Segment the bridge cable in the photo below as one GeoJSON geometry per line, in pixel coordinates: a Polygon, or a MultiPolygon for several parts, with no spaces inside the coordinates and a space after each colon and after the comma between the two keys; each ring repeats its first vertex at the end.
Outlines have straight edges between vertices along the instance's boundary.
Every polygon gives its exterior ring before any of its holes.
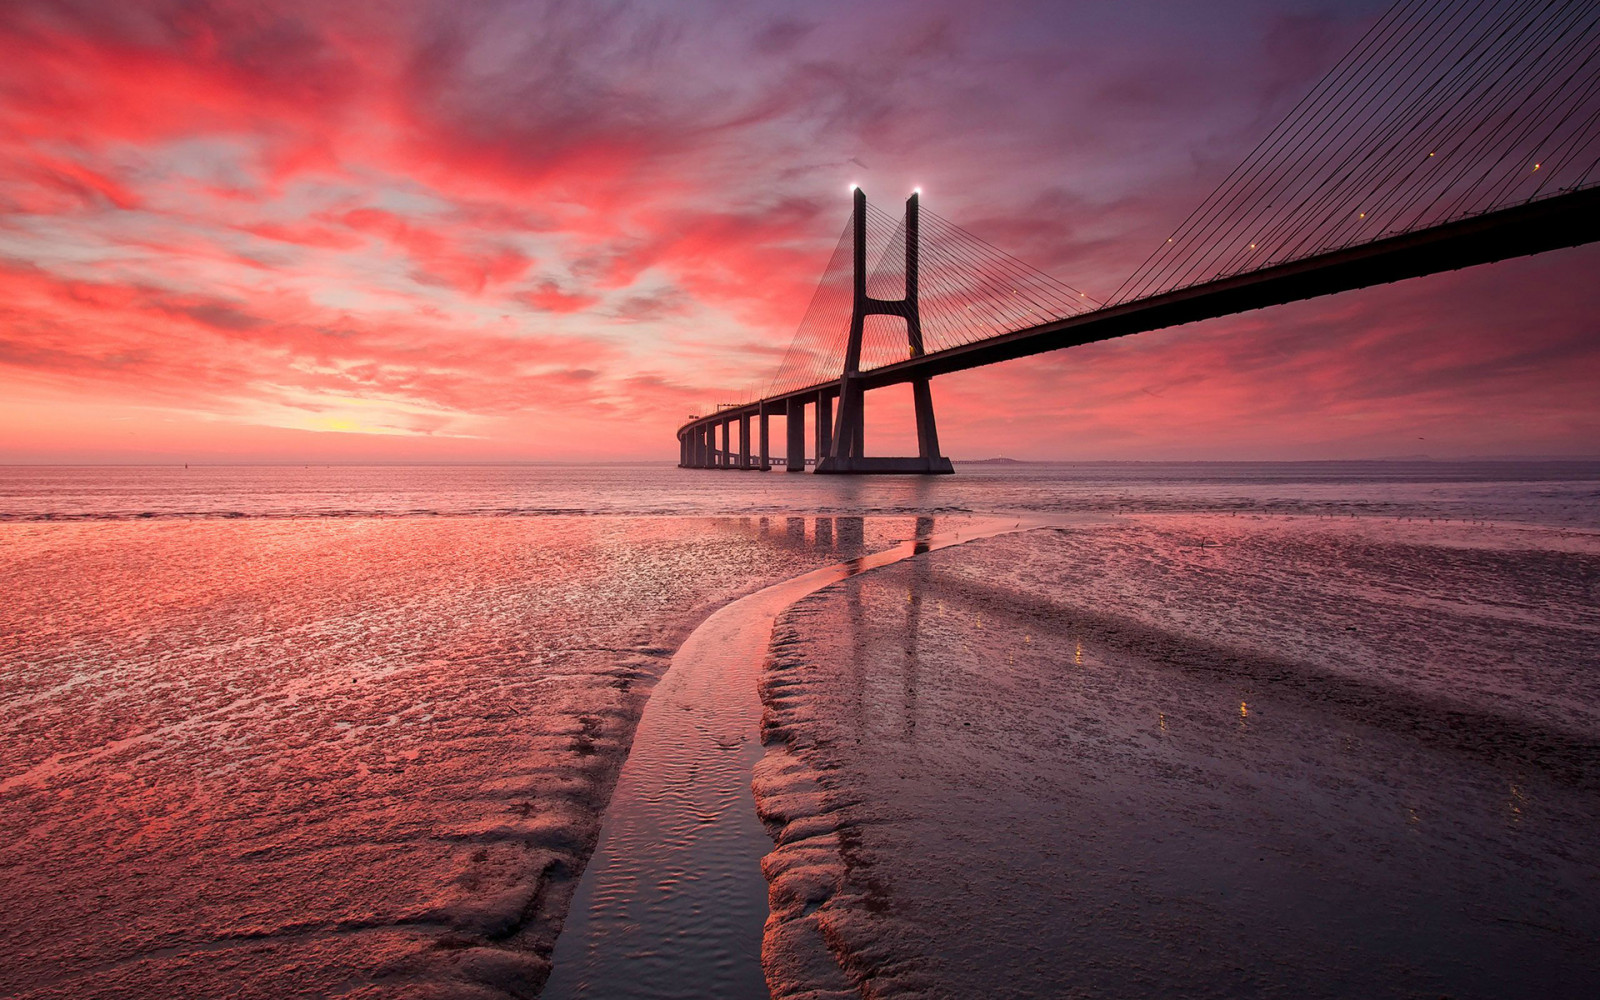
{"type": "Polygon", "coordinates": [[[1420,13],[1414,0],[1400,0],[1381,15],[1354,46],[1107,300],[1117,303],[1503,207],[1585,185],[1600,159],[1595,123],[1600,104],[1594,73],[1597,4],[1528,0],[1463,4],[1460,0],[1420,13]]]}

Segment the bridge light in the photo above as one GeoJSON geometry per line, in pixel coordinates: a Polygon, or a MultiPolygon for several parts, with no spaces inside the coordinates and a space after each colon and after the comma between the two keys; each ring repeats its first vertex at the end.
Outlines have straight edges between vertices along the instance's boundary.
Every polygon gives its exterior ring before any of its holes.
{"type": "Polygon", "coordinates": [[[1253,243],[1249,245],[1251,250],[1256,249],[1257,245],[1253,243]]]}
{"type": "Polygon", "coordinates": [[[1541,165],[1540,163],[1536,163],[1533,168],[1534,172],[1535,171],[1539,170],[1541,165]]]}
{"type": "Polygon", "coordinates": [[[1436,155],[1435,152],[1430,152],[1429,155],[1430,159],[1436,155]]]}
{"type": "Polygon", "coordinates": [[[1365,213],[1363,213],[1365,212],[1359,213],[1359,218],[1365,219],[1365,213]]]}
{"type": "Polygon", "coordinates": [[[913,188],[913,194],[920,196],[922,192],[922,188],[919,186],[913,188]]]}
{"type": "Polygon", "coordinates": [[[860,189],[860,184],[852,182],[849,187],[849,189],[852,194],[860,189]]]}

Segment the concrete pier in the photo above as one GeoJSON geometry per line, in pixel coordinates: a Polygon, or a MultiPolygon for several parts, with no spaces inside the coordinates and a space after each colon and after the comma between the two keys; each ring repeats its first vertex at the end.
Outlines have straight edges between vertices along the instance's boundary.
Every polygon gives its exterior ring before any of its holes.
{"type": "Polygon", "coordinates": [[[786,425],[787,446],[786,459],[786,471],[792,473],[804,472],[805,468],[804,399],[792,398],[788,402],[786,425]]]}
{"type": "Polygon", "coordinates": [[[819,459],[832,451],[833,416],[833,397],[826,389],[817,394],[815,405],[815,454],[819,459]]]}
{"type": "Polygon", "coordinates": [[[766,402],[762,401],[758,406],[759,442],[759,470],[764,471],[769,471],[771,467],[769,441],[769,419],[770,413],[766,402]]]}

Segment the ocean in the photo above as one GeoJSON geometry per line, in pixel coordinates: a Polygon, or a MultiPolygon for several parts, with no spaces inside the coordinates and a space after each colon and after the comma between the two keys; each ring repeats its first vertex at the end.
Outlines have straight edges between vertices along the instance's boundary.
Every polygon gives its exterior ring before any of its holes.
{"type": "Polygon", "coordinates": [[[1358,514],[1512,521],[1600,528],[1600,461],[1493,462],[1493,461],[1280,462],[960,464],[952,477],[835,477],[744,472],[713,475],[655,464],[617,465],[310,466],[0,467],[0,521],[39,521],[198,518],[313,518],[453,516],[783,514],[928,515],[991,511],[1250,511],[1260,513],[1358,514]]]}
{"type": "Polygon", "coordinates": [[[773,896],[760,955],[772,994],[900,996],[1569,995],[1600,963],[1600,462],[958,464],[956,477],[861,479],[619,466],[0,468],[0,757],[0,996],[538,996],[640,717],[679,644],[720,607],[777,582],[998,515],[1052,523],[915,555],[827,586],[779,616],[770,657],[751,674],[765,704],[753,802],[778,845],[764,865],[773,896]]]}

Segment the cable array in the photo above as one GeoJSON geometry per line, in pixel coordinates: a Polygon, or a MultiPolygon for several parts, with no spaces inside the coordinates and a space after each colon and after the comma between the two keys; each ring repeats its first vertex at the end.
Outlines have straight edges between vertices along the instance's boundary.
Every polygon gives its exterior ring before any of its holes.
{"type": "Polygon", "coordinates": [[[848,219],[791,343],[766,393],[769,397],[839,378],[852,315],[853,301],[852,220],[848,219]]]}
{"type": "MultiPolygon", "coordinates": [[[[918,303],[925,354],[943,350],[1084,313],[1101,305],[1084,292],[1039,271],[923,207],[919,212],[918,303]]],[[[876,298],[895,299],[905,295],[905,224],[869,204],[867,222],[869,245],[882,248],[868,279],[868,294],[876,298]]],[[[863,331],[862,371],[908,359],[911,355],[905,321],[897,317],[870,317],[863,331]]]]}
{"type": "MultiPolygon", "coordinates": [[[[925,354],[1079,314],[1101,303],[996,248],[925,208],[919,212],[918,302],[925,354]]],[[[772,396],[836,379],[841,375],[853,307],[852,226],[847,223],[791,344],[766,394],[772,396]]],[[[874,299],[897,300],[906,296],[906,223],[869,204],[865,218],[867,294],[874,299]]],[[[906,321],[900,317],[872,315],[864,321],[861,370],[867,370],[910,358],[911,350],[906,321]]]]}
{"type": "MultiPolygon", "coordinates": [[[[1117,304],[1581,189],[1600,181],[1600,0],[1397,0],[1342,58],[1105,303],[1021,262],[933,212],[920,210],[918,302],[924,354],[945,350],[1117,304]]],[[[767,396],[836,380],[841,373],[852,313],[852,226],[847,223],[767,396]]],[[[868,296],[891,301],[905,296],[906,222],[868,205],[865,221],[868,296]]],[[[905,320],[898,317],[869,316],[863,325],[862,371],[902,361],[913,355],[905,320]]]]}
{"type": "Polygon", "coordinates": [[[1110,298],[1115,304],[1440,224],[1587,187],[1600,177],[1600,2],[1594,0],[1397,0],[1252,152],[1110,298]]]}

